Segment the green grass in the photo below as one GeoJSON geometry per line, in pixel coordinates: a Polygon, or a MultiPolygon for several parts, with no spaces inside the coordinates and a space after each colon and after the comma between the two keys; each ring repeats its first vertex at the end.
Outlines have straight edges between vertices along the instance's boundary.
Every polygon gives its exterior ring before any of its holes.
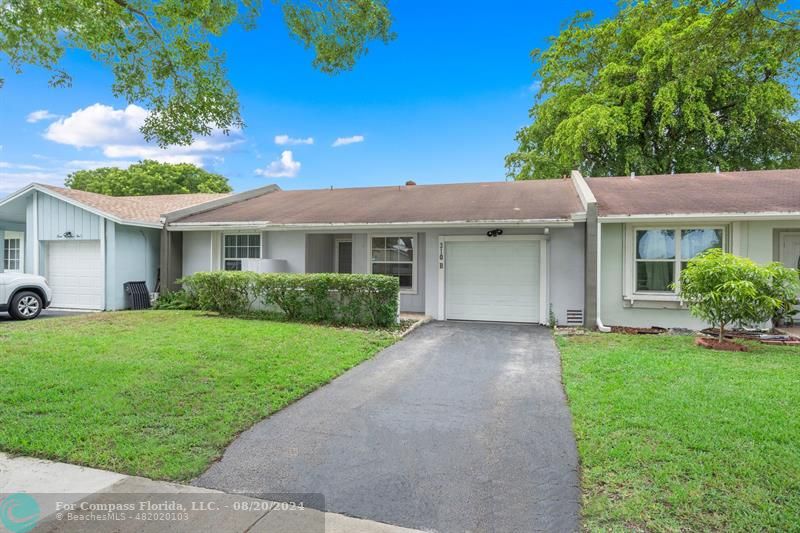
{"type": "Polygon", "coordinates": [[[768,530],[797,531],[800,527],[800,349],[752,344],[749,353],[718,352],[695,347],[691,336],[635,336],[594,334],[560,339],[566,389],[570,401],[581,460],[584,527],[589,530],[700,531],[713,530],[763,531],[768,530]]]}
{"type": "Polygon", "coordinates": [[[304,324],[221,318],[190,311],[150,311],[106,313],[0,325],[0,450],[85,465],[159,479],[187,480],[201,473],[236,435],[257,421],[282,408],[368,358],[394,341],[387,332],[329,328],[304,324]]]}

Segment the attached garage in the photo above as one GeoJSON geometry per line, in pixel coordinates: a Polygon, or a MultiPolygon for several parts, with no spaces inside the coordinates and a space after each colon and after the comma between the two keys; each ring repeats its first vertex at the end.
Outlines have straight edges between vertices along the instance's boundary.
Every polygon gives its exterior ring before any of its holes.
{"type": "Polygon", "coordinates": [[[53,291],[53,299],[52,306],[58,308],[101,310],[105,308],[103,286],[104,282],[103,261],[99,240],[75,240],[73,241],[55,241],[47,242],[45,246],[46,254],[46,270],[45,275],[53,291]]]}
{"type": "Polygon", "coordinates": [[[519,236],[515,237],[441,237],[440,244],[444,260],[440,270],[440,303],[445,319],[534,323],[543,323],[547,322],[546,241],[542,236],[519,236]]]}

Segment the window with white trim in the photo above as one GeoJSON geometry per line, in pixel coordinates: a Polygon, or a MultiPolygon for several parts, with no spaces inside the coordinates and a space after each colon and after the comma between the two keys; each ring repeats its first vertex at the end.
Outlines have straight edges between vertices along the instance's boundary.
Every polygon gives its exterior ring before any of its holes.
{"type": "Polygon", "coordinates": [[[22,255],[23,251],[21,234],[16,233],[6,232],[3,241],[3,270],[7,271],[22,272],[22,255]]]}
{"type": "Polygon", "coordinates": [[[261,256],[261,234],[224,234],[223,253],[223,269],[229,271],[242,271],[242,259],[259,259],[261,256]]]}
{"type": "Polygon", "coordinates": [[[413,291],[415,287],[416,260],[415,247],[416,238],[412,236],[372,236],[371,241],[371,273],[393,276],[399,279],[401,291],[413,291]]]}
{"type": "Polygon", "coordinates": [[[672,285],[680,278],[680,271],[686,267],[690,259],[710,249],[723,247],[723,228],[679,228],[643,228],[635,230],[634,277],[634,290],[638,293],[673,293],[672,285]]]}

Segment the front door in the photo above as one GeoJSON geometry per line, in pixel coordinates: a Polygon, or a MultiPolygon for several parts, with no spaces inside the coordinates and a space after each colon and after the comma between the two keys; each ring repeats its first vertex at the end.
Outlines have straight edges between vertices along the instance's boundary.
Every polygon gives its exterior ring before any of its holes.
{"type": "Polygon", "coordinates": [[[352,273],[352,241],[336,241],[336,272],[341,273],[352,273]]]}

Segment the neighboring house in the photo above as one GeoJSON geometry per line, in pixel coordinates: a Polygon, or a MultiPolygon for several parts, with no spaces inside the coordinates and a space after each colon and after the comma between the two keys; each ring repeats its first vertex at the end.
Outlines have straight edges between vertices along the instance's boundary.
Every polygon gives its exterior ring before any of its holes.
{"type": "Polygon", "coordinates": [[[600,276],[591,291],[599,302],[599,318],[608,325],[651,326],[695,328],[705,325],[692,317],[668,285],[675,281],[687,261],[705,249],[717,246],[737,255],[750,258],[759,263],[778,261],[797,269],[800,256],[800,169],[785,170],[629,177],[593,178],[585,180],[596,200],[598,261],[600,276]]]}
{"type": "Polygon", "coordinates": [[[0,270],[25,272],[46,276],[53,291],[53,307],[70,309],[113,310],[125,308],[124,281],[145,281],[151,292],[155,290],[160,262],[161,214],[223,197],[219,194],[201,194],[125,197],[115,197],[38,184],[33,184],[0,201],[0,239],[3,243],[3,259],[0,270]]]}
{"type": "Polygon", "coordinates": [[[49,277],[64,306],[118,309],[123,305],[122,282],[143,279],[154,286],[159,256],[162,285],[173,290],[179,277],[202,271],[247,270],[266,272],[340,272],[388,274],[400,278],[402,311],[423,312],[439,320],[450,319],[597,325],[700,327],[703,323],[691,317],[671,287],[688,259],[715,246],[762,263],[775,260],[796,268],[800,259],[800,170],[767,171],[631,177],[585,178],[575,171],[569,179],[440,185],[284,191],[273,185],[234,195],[198,195],[123,199],[34,185],[0,202],[0,231],[5,230],[4,267],[34,272],[30,261],[49,277]],[[37,235],[35,246],[24,245],[37,235]]]}

